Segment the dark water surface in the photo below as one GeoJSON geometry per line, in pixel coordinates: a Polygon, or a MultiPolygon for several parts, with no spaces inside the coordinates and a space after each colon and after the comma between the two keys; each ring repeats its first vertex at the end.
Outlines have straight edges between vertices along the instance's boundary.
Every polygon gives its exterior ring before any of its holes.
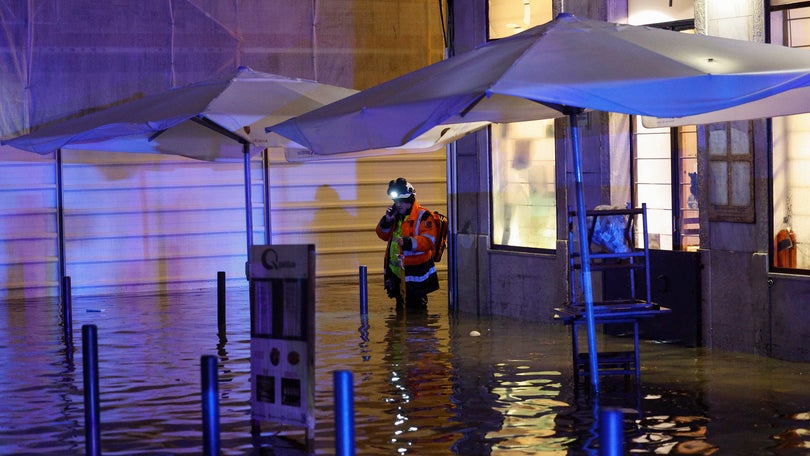
{"type": "MultiPolygon", "coordinates": [[[[471,314],[447,315],[445,292],[433,296],[428,312],[397,315],[378,285],[370,282],[368,326],[361,325],[357,285],[319,285],[317,303],[315,454],[335,453],[333,371],[351,370],[354,380],[357,455],[483,455],[556,455],[597,454],[591,396],[573,386],[568,329],[552,322],[528,322],[499,318],[479,318],[471,314]]],[[[249,298],[246,286],[228,291],[226,338],[217,335],[217,300],[216,289],[164,296],[132,295],[73,299],[74,345],[72,360],[65,351],[56,299],[0,303],[0,398],[0,455],[85,455],[81,325],[92,324],[98,327],[102,454],[108,455],[202,454],[202,430],[200,356],[219,356],[220,424],[222,455],[297,454],[290,446],[304,439],[298,429],[263,422],[261,439],[250,435],[250,345],[249,298]]],[[[604,377],[599,404],[624,409],[625,450],[634,454],[810,454],[810,364],[784,362],[760,357],[642,342],[642,379],[640,391],[625,383],[622,377],[604,377]]],[[[624,339],[610,338],[609,343],[628,344],[624,339]]]]}

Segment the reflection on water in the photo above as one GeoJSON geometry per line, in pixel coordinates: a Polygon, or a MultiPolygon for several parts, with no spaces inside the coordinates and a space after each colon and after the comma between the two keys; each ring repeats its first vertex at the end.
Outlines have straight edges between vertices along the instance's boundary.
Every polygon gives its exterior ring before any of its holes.
{"type": "MultiPolygon", "coordinates": [[[[480,318],[467,314],[447,315],[444,293],[432,296],[429,311],[397,313],[379,285],[369,285],[369,315],[360,317],[357,288],[353,285],[319,286],[317,309],[315,454],[334,454],[333,371],[353,371],[357,453],[365,455],[450,454],[469,455],[504,454],[596,454],[595,415],[588,393],[573,389],[568,329],[549,322],[535,323],[499,318],[480,318]]],[[[85,454],[81,343],[81,325],[94,323],[98,328],[102,450],[104,454],[201,454],[200,356],[212,354],[219,356],[220,424],[222,455],[292,454],[278,446],[301,443],[302,431],[272,423],[262,423],[262,438],[250,438],[250,381],[249,306],[247,289],[229,290],[226,334],[217,335],[216,290],[177,295],[74,298],[74,349],[66,354],[56,300],[3,303],[0,312],[0,394],[4,400],[0,421],[0,454],[85,454]]],[[[621,377],[605,378],[599,404],[624,410],[625,451],[646,454],[807,454],[810,449],[810,365],[784,362],[757,357],[645,343],[642,347],[642,390],[629,389],[621,377]]]]}

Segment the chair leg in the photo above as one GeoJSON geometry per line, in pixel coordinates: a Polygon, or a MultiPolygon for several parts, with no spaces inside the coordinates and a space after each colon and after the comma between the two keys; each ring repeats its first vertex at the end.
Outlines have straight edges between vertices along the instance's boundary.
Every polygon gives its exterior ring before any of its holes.
{"type": "Polygon", "coordinates": [[[572,322],[571,326],[572,348],[572,361],[574,382],[575,388],[578,388],[579,384],[580,368],[579,364],[578,341],[578,334],[576,322],[572,322]]]}
{"type": "Polygon", "coordinates": [[[634,322],[634,347],[635,365],[635,369],[636,385],[640,387],[640,364],[639,341],[639,334],[638,321],[637,318],[634,322]]]}

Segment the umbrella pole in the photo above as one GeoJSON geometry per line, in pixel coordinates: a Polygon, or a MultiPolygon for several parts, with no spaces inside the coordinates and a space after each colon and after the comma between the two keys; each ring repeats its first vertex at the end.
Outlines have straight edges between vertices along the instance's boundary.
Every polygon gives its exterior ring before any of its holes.
{"type": "Polygon", "coordinates": [[[580,143],[580,137],[577,119],[579,114],[570,114],[569,118],[572,146],[573,163],[575,176],[575,187],[577,223],[581,263],[581,283],[585,302],[589,357],[590,375],[593,392],[598,394],[599,388],[598,362],[597,358],[595,324],[593,313],[593,294],[591,278],[590,257],[583,189],[580,143]]]}
{"type": "Polygon", "coordinates": [[[266,147],[262,152],[263,178],[263,190],[264,202],[263,206],[264,228],[264,244],[271,244],[272,238],[271,204],[271,193],[270,168],[270,159],[268,150],[266,147]]]}
{"type": "MultiPolygon", "coordinates": [[[[60,285],[66,276],[65,239],[64,214],[64,188],[63,171],[62,148],[55,149],[55,167],[56,193],[57,231],[58,266],[59,276],[58,278],[60,285]]],[[[71,290],[67,290],[63,285],[60,289],[60,297],[63,303],[65,302],[65,297],[71,290]]]]}
{"type": "Polygon", "coordinates": [[[245,195],[246,219],[247,258],[245,269],[247,279],[249,279],[250,253],[253,242],[253,231],[252,210],[251,187],[250,147],[250,144],[246,142],[243,143],[244,163],[245,195]]]}

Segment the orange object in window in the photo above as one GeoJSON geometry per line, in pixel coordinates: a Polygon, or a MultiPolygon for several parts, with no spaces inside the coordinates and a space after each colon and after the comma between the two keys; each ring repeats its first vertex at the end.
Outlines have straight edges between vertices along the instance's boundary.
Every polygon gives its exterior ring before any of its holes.
{"type": "Polygon", "coordinates": [[[775,248],[774,267],[795,268],[797,259],[796,242],[795,233],[790,229],[782,229],[777,234],[775,238],[775,248]]]}

